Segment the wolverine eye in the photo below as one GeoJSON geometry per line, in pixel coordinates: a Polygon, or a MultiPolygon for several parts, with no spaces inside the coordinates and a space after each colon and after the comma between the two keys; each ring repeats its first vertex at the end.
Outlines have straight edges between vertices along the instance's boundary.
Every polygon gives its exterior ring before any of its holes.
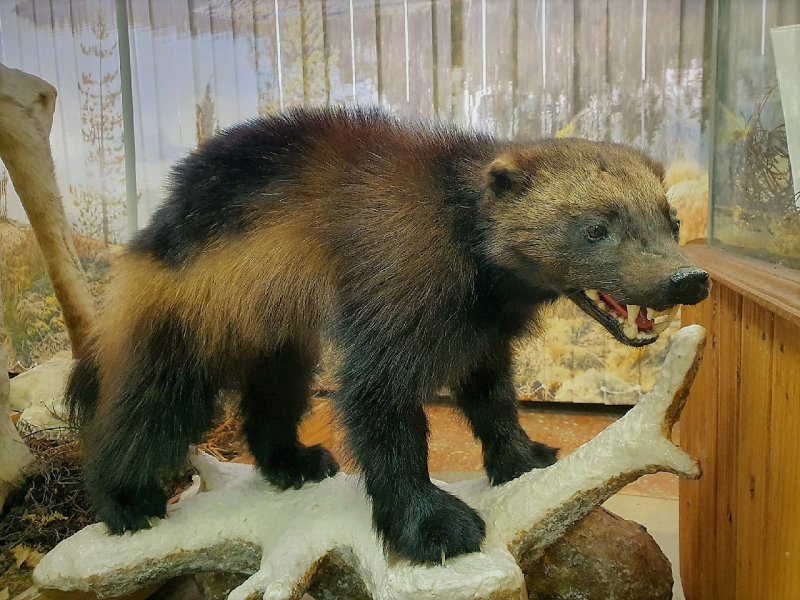
{"type": "Polygon", "coordinates": [[[596,241],[608,237],[608,231],[606,226],[602,225],[592,225],[586,228],[586,234],[589,240],[596,241]]]}
{"type": "Polygon", "coordinates": [[[678,239],[680,232],[681,223],[680,219],[674,218],[673,218],[671,222],[671,228],[673,235],[676,239],[678,239]]]}

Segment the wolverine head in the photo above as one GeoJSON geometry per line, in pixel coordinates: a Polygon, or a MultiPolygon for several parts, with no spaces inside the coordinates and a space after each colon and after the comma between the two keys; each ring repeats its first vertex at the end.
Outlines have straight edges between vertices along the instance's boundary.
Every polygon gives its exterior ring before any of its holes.
{"type": "Polygon", "coordinates": [[[485,240],[487,254],[497,263],[511,270],[534,287],[568,297],[620,341],[631,346],[643,346],[657,340],[681,304],[696,304],[707,297],[710,287],[708,274],[691,262],[678,246],[679,222],[667,202],[661,165],[636,150],[615,144],[568,139],[512,149],[493,159],[485,168],[485,194],[481,208],[488,223],[485,240]]]}

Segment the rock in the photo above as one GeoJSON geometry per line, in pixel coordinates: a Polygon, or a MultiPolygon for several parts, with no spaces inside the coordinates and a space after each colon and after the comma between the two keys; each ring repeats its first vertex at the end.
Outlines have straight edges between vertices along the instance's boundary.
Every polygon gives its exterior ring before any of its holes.
{"type": "Polygon", "coordinates": [[[15,377],[11,381],[10,409],[22,412],[34,404],[52,400],[54,398],[62,399],[67,375],[74,361],[69,358],[55,358],[15,377]]]}
{"type": "Polygon", "coordinates": [[[562,538],[547,549],[543,557],[529,564],[520,564],[526,580],[529,600],[667,600],[672,598],[673,577],[669,561],[644,527],[600,508],[594,511],[570,529],[562,538]]]}
{"type": "Polygon", "coordinates": [[[18,429],[24,434],[29,434],[56,439],[63,437],[68,427],[66,412],[61,397],[54,397],[43,401],[34,403],[22,412],[17,425],[18,429]]]}
{"type": "Polygon", "coordinates": [[[243,583],[247,579],[247,575],[231,573],[212,573],[200,573],[195,575],[195,580],[204,600],[215,600],[227,598],[229,594],[243,583]]]}
{"type": "MultiPolygon", "coordinates": [[[[32,454],[22,440],[15,426],[10,417],[9,404],[9,383],[8,374],[5,367],[0,371],[0,513],[9,492],[17,482],[21,479],[23,470],[33,459],[32,454]]],[[[7,365],[7,354],[4,346],[0,345],[0,365],[7,365]]]]}

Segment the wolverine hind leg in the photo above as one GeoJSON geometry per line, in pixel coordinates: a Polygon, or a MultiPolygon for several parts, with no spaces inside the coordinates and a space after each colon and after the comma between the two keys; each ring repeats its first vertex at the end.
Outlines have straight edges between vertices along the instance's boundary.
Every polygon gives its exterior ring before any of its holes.
{"type": "Polygon", "coordinates": [[[493,485],[499,485],[516,478],[534,468],[544,468],[556,462],[557,449],[531,440],[519,423],[517,397],[513,381],[513,370],[510,345],[495,349],[486,361],[453,387],[458,405],[467,418],[475,436],[482,442],[485,471],[493,485]]]}
{"type": "Polygon", "coordinates": [[[189,445],[197,442],[211,424],[214,399],[219,389],[211,372],[204,367],[191,334],[178,324],[173,322],[160,324],[151,329],[146,339],[136,344],[127,370],[120,378],[121,386],[99,406],[96,415],[83,429],[86,477],[90,497],[99,517],[106,523],[113,534],[147,528],[151,517],[164,517],[167,498],[161,486],[162,479],[171,475],[184,463],[189,445]]]}
{"type": "Polygon", "coordinates": [[[299,488],[307,481],[319,481],[338,472],[338,465],[329,451],[319,445],[306,447],[298,440],[298,426],[308,407],[310,386],[317,354],[310,349],[294,344],[287,343],[270,352],[266,352],[249,360],[244,367],[241,386],[244,429],[250,450],[259,468],[267,480],[281,488],[299,488]]]}

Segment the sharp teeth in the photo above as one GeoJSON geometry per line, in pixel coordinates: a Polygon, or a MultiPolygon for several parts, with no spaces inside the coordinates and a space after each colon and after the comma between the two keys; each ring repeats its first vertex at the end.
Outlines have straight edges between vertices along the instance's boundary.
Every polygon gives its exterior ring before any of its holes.
{"type": "Polygon", "coordinates": [[[628,339],[636,339],[638,333],[638,326],[634,323],[626,323],[623,328],[623,332],[628,339]]]}
{"type": "Polygon", "coordinates": [[[601,302],[600,296],[598,291],[593,289],[591,290],[585,290],[585,292],[586,296],[596,302],[601,302]]]}
{"type": "Polygon", "coordinates": [[[670,324],[669,319],[667,321],[654,325],[652,331],[655,335],[659,335],[660,334],[669,327],[670,324]]]}
{"type": "Polygon", "coordinates": [[[654,324],[657,325],[663,323],[667,323],[671,320],[670,319],[667,315],[659,315],[661,316],[657,316],[653,319],[652,319],[654,324]]]}
{"type": "Polygon", "coordinates": [[[680,307],[680,305],[676,305],[669,309],[668,317],[669,315],[669,320],[671,320],[675,316],[678,311],[680,307]]]}
{"type": "Polygon", "coordinates": [[[657,313],[658,312],[653,309],[648,307],[647,310],[647,316],[648,320],[653,320],[657,314],[657,313]]]}
{"type": "Polygon", "coordinates": [[[635,324],[641,308],[637,305],[628,304],[626,307],[628,315],[627,318],[628,323],[635,324]]]}

